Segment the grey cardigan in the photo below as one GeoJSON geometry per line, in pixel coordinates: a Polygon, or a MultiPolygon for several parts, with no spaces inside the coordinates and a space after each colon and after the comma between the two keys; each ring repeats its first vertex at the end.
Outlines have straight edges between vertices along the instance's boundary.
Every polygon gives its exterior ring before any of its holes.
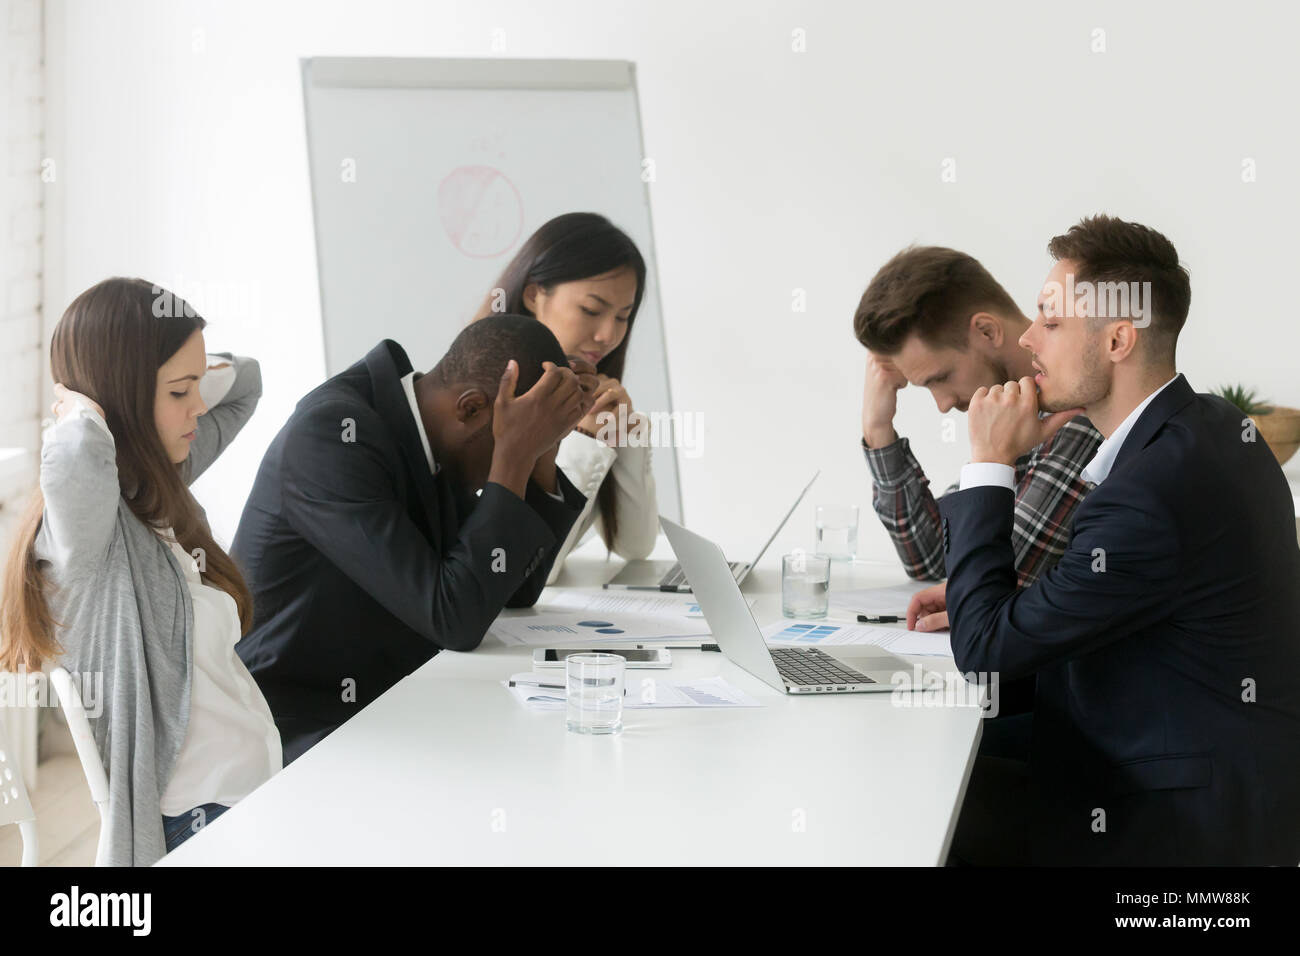
{"type": "MultiPolygon", "coordinates": [[[[79,681],[102,679],[102,711],[89,721],[108,776],[109,865],[151,865],[166,853],[160,802],[184,741],[189,719],[193,653],[193,612],[189,588],[179,564],[162,538],[132,513],[120,490],[114,441],[97,423],[85,417],[66,420],[50,432],[42,448],[40,482],[46,505],[34,548],[47,582],[47,596],[64,652],[61,662],[79,681]]],[[[184,467],[185,482],[192,483],[223,451],[251,417],[261,395],[260,368],[255,360],[221,355],[235,366],[236,377],[226,396],[198,420],[197,434],[184,467]]]]}

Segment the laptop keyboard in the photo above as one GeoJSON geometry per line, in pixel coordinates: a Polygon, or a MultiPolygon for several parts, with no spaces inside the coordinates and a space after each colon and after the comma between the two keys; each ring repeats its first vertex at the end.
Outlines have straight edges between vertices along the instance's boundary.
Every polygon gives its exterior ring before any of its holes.
{"type": "Polygon", "coordinates": [[[818,649],[812,648],[769,648],[770,652],[782,678],[790,684],[802,686],[811,685],[837,685],[875,683],[872,679],[842,664],[833,657],[818,649]]]}
{"type": "MultiPolygon", "coordinates": [[[[686,576],[680,564],[677,562],[661,580],[659,586],[662,588],[674,588],[679,586],[683,586],[688,584],[686,576]]],[[[734,574],[738,570],[739,562],[730,562],[729,566],[734,574]]]]}

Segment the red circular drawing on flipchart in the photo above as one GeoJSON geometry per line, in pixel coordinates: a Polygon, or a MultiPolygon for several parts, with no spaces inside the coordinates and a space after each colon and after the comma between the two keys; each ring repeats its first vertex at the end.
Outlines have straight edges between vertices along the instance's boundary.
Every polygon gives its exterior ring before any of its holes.
{"type": "Polygon", "coordinates": [[[457,167],[440,182],[437,190],[439,216],[445,233],[456,248],[469,257],[488,258],[500,255],[514,246],[523,229],[522,201],[518,190],[505,174],[493,167],[479,165],[457,167]]]}

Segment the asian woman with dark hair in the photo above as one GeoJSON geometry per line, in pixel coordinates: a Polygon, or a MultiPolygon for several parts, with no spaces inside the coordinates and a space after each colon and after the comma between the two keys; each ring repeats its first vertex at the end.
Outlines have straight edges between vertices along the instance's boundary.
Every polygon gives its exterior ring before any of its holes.
{"type": "Polygon", "coordinates": [[[474,318],[505,312],[532,316],[547,326],[557,338],[576,371],[591,365],[585,378],[595,392],[593,409],[560,444],[556,464],[589,501],[556,557],[547,583],[555,581],[566,555],[596,529],[609,549],[628,560],[648,557],[659,530],[648,418],[635,410],[622,381],[631,332],[644,295],[647,271],[644,259],[632,240],[605,217],[592,213],[568,213],[549,220],[526,241],[504,271],[474,318]]]}

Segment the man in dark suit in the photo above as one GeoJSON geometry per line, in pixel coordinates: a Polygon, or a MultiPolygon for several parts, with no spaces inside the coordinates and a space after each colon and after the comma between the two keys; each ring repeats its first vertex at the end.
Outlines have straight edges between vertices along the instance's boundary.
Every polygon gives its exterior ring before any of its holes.
{"type": "Polygon", "coordinates": [[[416,376],[402,347],[385,339],[360,361],[307,394],[269,447],[246,505],[232,548],[255,597],[255,626],[235,647],[265,695],[281,734],[287,764],[441,649],[473,650],[502,608],[531,606],[543,589],[554,555],[586,501],[554,464],[558,445],[591,404],[551,331],[531,318],[498,314],[467,326],[432,372],[416,376]]]}
{"type": "Polygon", "coordinates": [[[1048,245],[1056,263],[1041,294],[1037,319],[1021,339],[1040,374],[978,391],[969,406],[972,460],[963,470],[960,491],[941,500],[952,652],[962,673],[998,673],[1003,681],[1037,673],[1033,741],[1023,787],[977,763],[952,848],[958,862],[1011,862],[1005,851],[1019,843],[1036,864],[1296,864],[1300,859],[1300,566],[1291,495],[1278,464],[1248,418],[1223,399],[1197,394],[1175,369],[1174,348],[1190,304],[1190,285],[1172,243],[1146,227],[1099,215],[1080,223],[1048,245]],[[1078,508],[1068,549],[1054,569],[1018,593],[1010,533],[1013,507],[1011,467],[1017,456],[1082,409],[1106,438],[1082,474],[1097,485],[1078,508]],[[1040,421],[1039,408],[1057,413],[1040,421]]]}

